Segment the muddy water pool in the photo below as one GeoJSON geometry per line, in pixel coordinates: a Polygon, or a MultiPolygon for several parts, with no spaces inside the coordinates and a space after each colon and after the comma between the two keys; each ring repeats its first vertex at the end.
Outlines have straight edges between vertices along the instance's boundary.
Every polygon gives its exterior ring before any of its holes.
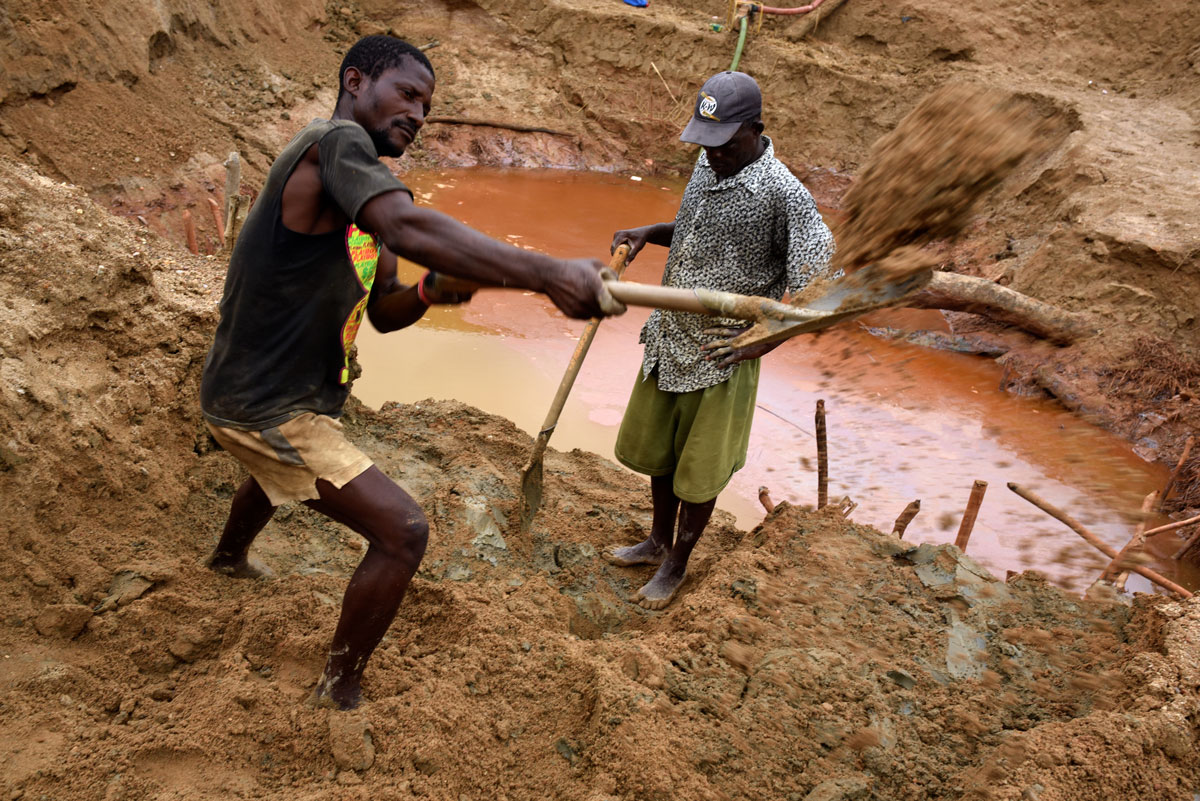
{"type": "MultiPolygon", "coordinates": [[[[879,339],[854,321],[820,336],[796,337],[764,358],[748,463],[717,501],[749,529],[763,518],[757,490],[765,485],[774,501],[813,504],[816,499],[815,402],[824,398],[827,411],[830,499],[847,496],[857,504],[851,518],[888,532],[908,502],[921,499],[921,512],[907,528],[906,541],[953,542],[974,480],[989,482],[967,551],[1002,579],[1006,571],[1036,568],[1066,587],[1082,590],[1107,561],[1068,529],[1005,488],[1008,481],[1022,484],[1076,517],[1118,549],[1130,537],[1143,496],[1165,484],[1166,471],[1139,458],[1129,444],[1078,419],[1051,402],[1011,396],[999,390],[1001,369],[989,360],[879,339]]],[[[516,290],[486,290],[464,307],[434,307],[417,326],[384,337],[365,325],[358,336],[363,373],[353,391],[368,405],[451,397],[509,419],[536,436],[584,324],[564,318],[541,296],[516,290]]],[[[417,199],[501,240],[558,256],[607,258],[613,231],[674,218],[683,184],[593,173],[472,169],[405,173],[417,199]]],[[[550,443],[556,449],[582,448],[612,458],[612,444],[642,356],[637,334],[649,310],[633,309],[601,325],[550,443]]],[[[1200,587],[1200,574],[1169,561],[1179,542],[1169,533],[1150,543],[1155,568],[1191,588],[1200,587]]],[[[625,280],[659,283],[667,249],[650,246],[629,266],[625,280]]],[[[895,311],[871,320],[873,325],[919,328],[946,327],[936,312],[895,311]]],[[[415,281],[423,271],[402,263],[401,280],[415,281]]],[[[1147,592],[1150,585],[1134,574],[1129,588],[1147,592]]]]}

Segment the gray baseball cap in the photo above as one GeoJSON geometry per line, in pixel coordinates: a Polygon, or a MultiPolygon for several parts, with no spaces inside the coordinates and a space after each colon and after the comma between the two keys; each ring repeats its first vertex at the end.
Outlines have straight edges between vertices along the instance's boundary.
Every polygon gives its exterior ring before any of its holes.
{"type": "Polygon", "coordinates": [[[709,78],[699,90],[692,118],[680,136],[681,141],[708,147],[718,147],[727,143],[743,122],[761,117],[762,104],[761,93],[755,80],[743,72],[724,71],[709,78]]]}

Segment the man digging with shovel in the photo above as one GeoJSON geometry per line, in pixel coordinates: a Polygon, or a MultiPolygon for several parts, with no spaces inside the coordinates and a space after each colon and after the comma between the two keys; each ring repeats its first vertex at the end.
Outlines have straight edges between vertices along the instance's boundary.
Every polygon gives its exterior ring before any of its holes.
{"type": "MultiPolygon", "coordinates": [[[[660,565],[653,578],[637,592],[638,604],[649,609],[662,609],[672,601],[685,579],[687,562],[711,515],[718,495],[745,462],[759,376],[759,358],[774,349],[782,340],[732,349],[721,344],[731,333],[712,329],[740,323],[693,313],[655,309],[642,329],[644,359],[618,434],[614,455],[627,467],[650,476],[653,513],[649,537],[636,545],[611,548],[604,556],[616,565],[660,565]]],[[[774,155],[771,140],[763,135],[760,89],[747,74],[725,71],[710,78],[699,91],[692,119],[679,138],[703,147],[674,221],[616,232],[612,246],[629,245],[629,261],[648,243],[670,248],[662,284],[669,287],[698,288],[779,299],[787,292],[795,295],[813,279],[827,272],[834,248],[833,238],[808,191],[774,155]]]]}
{"type": "Polygon", "coordinates": [[[213,570],[235,577],[258,577],[264,572],[247,558],[251,544],[281,503],[299,501],[362,534],[368,543],[367,553],[349,581],[326,665],[315,691],[316,701],[348,710],[360,704],[362,671],[393,619],[425,551],[428,526],[419,504],[347,440],[337,419],[349,394],[350,351],[364,314],[379,331],[392,331],[416,323],[430,304],[463,301],[432,274],[411,287],[397,281],[396,255],[470,281],[543,291],[568,316],[585,319],[616,310],[597,273],[605,264],[587,259],[565,261],[499,243],[441,213],[414,205],[410,192],[378,158],[400,156],[422,128],[434,90],[433,68],[419,50],[392,36],[369,36],[350,48],[340,70],[340,94],[331,120],[315,120],[294,138],[275,162],[232,252],[217,332],[202,375],[201,406],[214,438],[251,473],[234,495],[228,521],[208,564],[213,570]]]}

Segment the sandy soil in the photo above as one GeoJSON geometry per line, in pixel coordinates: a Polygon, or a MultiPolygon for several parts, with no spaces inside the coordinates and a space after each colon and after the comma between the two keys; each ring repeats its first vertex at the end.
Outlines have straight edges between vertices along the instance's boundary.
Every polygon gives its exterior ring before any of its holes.
{"type": "MultiPolygon", "coordinates": [[[[647,613],[629,602],[645,571],[611,567],[596,555],[606,543],[639,539],[649,520],[641,481],[591,453],[549,453],[544,509],[527,536],[514,533],[519,469],[531,440],[510,423],[449,400],[350,412],[351,436],[424,505],[432,524],[431,548],[399,619],[367,672],[367,706],[352,715],[312,709],[302,703],[323,661],[343,586],[363,547],[351,534],[301,507],[280,511],[259,547],[280,578],[266,583],[224,580],[201,567],[241,473],[204,433],[194,398],[224,270],[220,261],[183,250],[180,213],[192,209],[206,250],[215,245],[207,198],[220,199],[225,153],[243,154],[247,192],[302,120],[328,112],[339,50],[359,34],[395,30],[420,43],[437,40],[438,114],[550,127],[570,136],[431,123],[408,163],[435,162],[680,170],[688,157],[673,142],[691,94],[707,74],[728,66],[733,41],[708,26],[724,9],[657,0],[641,12],[619,2],[433,3],[398,12],[385,3],[185,3],[77,6],[27,0],[0,11],[0,498],[8,518],[0,549],[0,754],[0,789],[10,799],[640,799],[1028,799],[1191,798],[1200,788],[1200,601],[1076,599],[1025,573],[1000,583],[952,548],[915,547],[825,512],[782,506],[750,533],[719,515],[698,550],[685,594],[664,613],[647,613]]],[[[1049,391],[1171,463],[1197,422],[1195,160],[1200,21],[1178,0],[1147,14],[1131,3],[1028,0],[1012,4],[935,0],[910,9],[879,0],[850,0],[809,38],[794,39],[795,20],[770,19],[752,37],[741,66],[761,77],[780,154],[834,205],[874,141],[940,82],[987,83],[1068,120],[1058,146],[1002,184],[946,264],[1108,321],[1101,335],[1062,349],[1006,335],[1014,391],[1049,391]]],[[[1183,505],[1200,505],[1194,458],[1183,505]]],[[[956,314],[959,330],[991,326],[956,314]]]]}

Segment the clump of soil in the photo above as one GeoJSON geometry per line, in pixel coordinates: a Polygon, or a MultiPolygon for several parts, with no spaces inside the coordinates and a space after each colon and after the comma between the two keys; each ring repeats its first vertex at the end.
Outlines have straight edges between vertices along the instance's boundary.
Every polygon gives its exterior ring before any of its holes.
{"type": "Polygon", "coordinates": [[[528,535],[518,534],[519,469],[532,441],[510,422],[449,400],[347,410],[349,436],[417,498],[430,517],[431,544],[408,600],[366,673],[367,705],[352,714],[313,708],[304,703],[324,660],[342,593],[364,545],[344,528],[300,505],[281,508],[255,547],[279,577],[271,581],[234,581],[202,567],[243,473],[203,432],[195,399],[199,368],[214,321],[216,261],[182,256],[155,236],[109,216],[76,191],[0,161],[1,438],[6,448],[0,495],[8,520],[0,560],[6,603],[0,626],[3,792],[10,798],[501,799],[922,799],[1103,799],[1138,793],[1185,800],[1200,782],[1193,718],[1200,713],[1200,604],[1143,595],[1132,604],[1074,599],[1030,572],[1000,583],[951,546],[914,546],[826,511],[781,505],[754,531],[741,531],[719,512],[692,560],[690,581],[668,610],[650,613],[630,602],[648,571],[611,566],[597,555],[607,544],[642,539],[649,524],[648,489],[642,481],[592,453],[547,453],[543,504],[528,535]]]}
{"type": "Polygon", "coordinates": [[[995,187],[1039,144],[1038,127],[1027,109],[1001,93],[963,85],[949,85],[930,94],[872,147],[869,157],[842,200],[842,214],[835,227],[838,248],[834,266],[850,271],[879,262],[891,263],[900,276],[931,267],[940,260],[937,254],[919,252],[918,247],[957,236],[971,218],[978,200],[995,187]]]}

